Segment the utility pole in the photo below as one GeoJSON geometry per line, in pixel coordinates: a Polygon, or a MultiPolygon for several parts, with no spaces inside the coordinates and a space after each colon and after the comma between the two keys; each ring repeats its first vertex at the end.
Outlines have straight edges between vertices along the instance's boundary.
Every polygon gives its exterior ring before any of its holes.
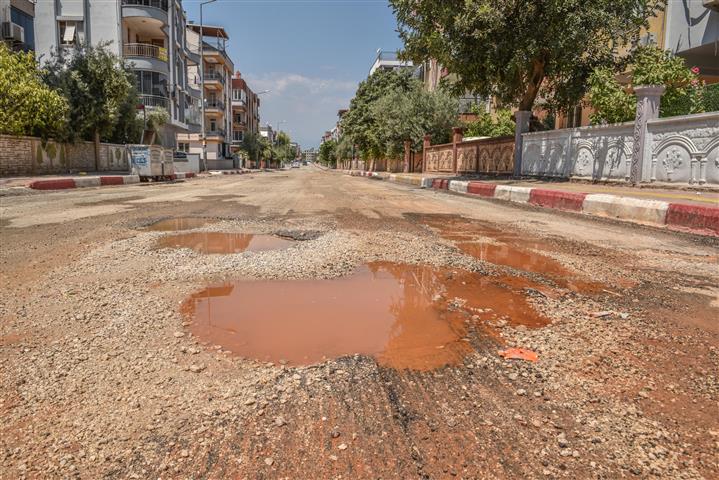
{"type": "Polygon", "coordinates": [[[203,14],[203,6],[207,4],[215,2],[217,0],[207,0],[207,1],[200,3],[200,31],[199,35],[200,49],[201,100],[201,129],[202,151],[203,164],[201,170],[206,172],[207,168],[207,141],[205,121],[205,79],[204,56],[203,57],[204,49],[203,14]]]}

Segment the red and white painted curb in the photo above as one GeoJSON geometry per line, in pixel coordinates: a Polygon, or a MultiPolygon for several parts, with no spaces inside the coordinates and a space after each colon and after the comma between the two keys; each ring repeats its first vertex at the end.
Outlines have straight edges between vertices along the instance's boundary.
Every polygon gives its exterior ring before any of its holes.
{"type": "Polygon", "coordinates": [[[52,190],[78,188],[107,186],[110,185],[123,185],[139,183],[140,179],[138,175],[114,175],[110,176],[94,176],[37,180],[30,183],[27,187],[38,190],[52,190]]]}
{"type": "Polygon", "coordinates": [[[719,206],[707,206],[642,199],[606,194],[594,194],[520,186],[502,185],[489,182],[454,180],[447,178],[434,178],[393,174],[387,175],[374,172],[366,172],[350,171],[350,175],[387,178],[391,181],[409,184],[423,188],[430,188],[449,191],[470,196],[476,196],[532,205],[541,207],[575,212],[644,224],[666,226],[670,229],[688,231],[699,234],[719,237],[719,206]]]}
{"type": "Polygon", "coordinates": [[[194,172],[179,172],[170,176],[171,180],[175,180],[194,178],[198,175],[194,172]]]}

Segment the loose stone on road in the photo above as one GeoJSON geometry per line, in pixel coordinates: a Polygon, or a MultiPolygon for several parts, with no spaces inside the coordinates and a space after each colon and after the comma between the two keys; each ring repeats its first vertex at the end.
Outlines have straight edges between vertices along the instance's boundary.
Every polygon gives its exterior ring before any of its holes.
{"type": "Polygon", "coordinates": [[[719,478],[716,405],[719,400],[718,258],[717,240],[478,199],[472,200],[309,168],[239,176],[220,176],[172,185],[130,185],[2,198],[0,268],[0,478],[450,478],[622,478],[719,478]]]}

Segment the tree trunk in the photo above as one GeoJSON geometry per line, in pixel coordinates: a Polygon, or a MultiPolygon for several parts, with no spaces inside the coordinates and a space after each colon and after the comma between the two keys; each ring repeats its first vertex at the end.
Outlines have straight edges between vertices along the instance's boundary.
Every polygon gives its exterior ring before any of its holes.
{"type": "Polygon", "coordinates": [[[527,88],[518,105],[518,110],[523,111],[532,111],[533,106],[540,89],[542,83],[545,77],[545,62],[542,60],[536,59],[532,61],[532,72],[528,82],[527,88]]]}
{"type": "Polygon", "coordinates": [[[94,136],[94,141],[95,171],[98,172],[99,170],[99,159],[100,139],[100,135],[98,130],[96,130],[94,136]]]}

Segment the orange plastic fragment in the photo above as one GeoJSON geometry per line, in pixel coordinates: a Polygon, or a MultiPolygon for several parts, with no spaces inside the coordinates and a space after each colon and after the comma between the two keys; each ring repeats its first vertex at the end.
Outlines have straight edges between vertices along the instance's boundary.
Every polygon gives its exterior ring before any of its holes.
{"type": "Polygon", "coordinates": [[[526,360],[532,362],[538,362],[538,354],[530,350],[525,349],[521,348],[510,348],[506,350],[502,350],[498,351],[498,354],[508,360],[513,359],[517,359],[526,360]]]}

